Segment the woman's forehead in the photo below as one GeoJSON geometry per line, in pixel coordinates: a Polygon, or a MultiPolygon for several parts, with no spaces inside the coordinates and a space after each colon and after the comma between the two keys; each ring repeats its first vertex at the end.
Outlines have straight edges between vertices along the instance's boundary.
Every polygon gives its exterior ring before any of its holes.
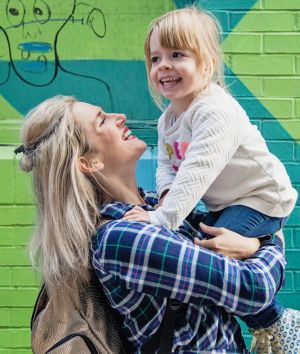
{"type": "Polygon", "coordinates": [[[86,102],[75,102],[73,105],[73,112],[75,120],[80,122],[80,121],[89,119],[91,120],[95,118],[102,110],[101,107],[90,104],[86,102]]]}

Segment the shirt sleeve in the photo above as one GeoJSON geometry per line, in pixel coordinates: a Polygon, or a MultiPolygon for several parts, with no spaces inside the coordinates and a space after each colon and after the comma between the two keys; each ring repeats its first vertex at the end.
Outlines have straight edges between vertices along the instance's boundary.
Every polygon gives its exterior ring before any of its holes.
{"type": "Polygon", "coordinates": [[[175,173],[172,167],[171,161],[167,153],[163,136],[162,129],[164,114],[160,119],[158,123],[158,152],[157,161],[156,180],[157,192],[159,196],[166,190],[170,189],[175,177],[175,173]]]}
{"type": "Polygon", "coordinates": [[[239,144],[239,125],[237,117],[229,111],[222,109],[213,109],[203,112],[200,108],[192,114],[189,122],[192,133],[192,139],[187,150],[185,158],[181,165],[173,182],[172,187],[164,199],[161,207],[154,211],[149,212],[150,222],[157,225],[164,225],[174,230],[178,229],[178,227],[199,201],[213,182],[233,156],[239,144]]]}
{"type": "Polygon", "coordinates": [[[253,257],[245,261],[240,261],[223,256],[195,245],[180,234],[165,228],[145,223],[122,221],[114,221],[101,228],[94,244],[93,257],[93,265],[95,269],[101,272],[104,277],[114,276],[129,289],[139,292],[146,293],[156,297],[169,297],[184,303],[191,303],[200,306],[210,303],[223,307],[229,312],[239,315],[254,314],[260,311],[270,303],[283,282],[285,263],[285,259],[280,246],[270,242],[261,247],[253,257]]]}

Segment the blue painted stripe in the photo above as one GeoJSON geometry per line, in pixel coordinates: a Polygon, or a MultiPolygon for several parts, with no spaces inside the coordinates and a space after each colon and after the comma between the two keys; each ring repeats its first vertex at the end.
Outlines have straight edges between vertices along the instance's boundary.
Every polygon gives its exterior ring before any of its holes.
{"type": "Polygon", "coordinates": [[[53,49],[51,44],[50,43],[40,42],[26,42],[24,43],[20,43],[18,46],[19,49],[22,50],[30,52],[41,53],[47,53],[52,51],[53,49]]]}

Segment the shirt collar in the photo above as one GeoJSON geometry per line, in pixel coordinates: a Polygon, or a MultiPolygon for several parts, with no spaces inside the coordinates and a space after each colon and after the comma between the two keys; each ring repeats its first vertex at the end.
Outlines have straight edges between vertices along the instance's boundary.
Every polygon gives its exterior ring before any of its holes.
{"type": "MultiPolygon", "coordinates": [[[[132,209],[135,205],[127,203],[117,202],[113,202],[111,203],[107,203],[103,204],[100,208],[100,212],[103,216],[107,216],[115,220],[122,218],[127,211],[132,209]]],[[[148,211],[153,210],[153,208],[158,202],[158,198],[156,194],[154,193],[149,192],[145,192],[142,188],[139,188],[140,195],[144,198],[145,202],[145,204],[139,206],[148,211]]]]}
{"type": "MultiPolygon", "coordinates": [[[[99,208],[100,212],[103,217],[107,217],[114,220],[118,220],[122,218],[127,211],[132,209],[135,205],[127,203],[117,202],[108,203],[104,204],[99,208]]],[[[184,220],[182,224],[179,228],[178,231],[192,241],[193,241],[193,237],[198,237],[202,238],[200,232],[193,227],[188,221],[184,220]]],[[[149,192],[145,192],[141,189],[139,189],[141,194],[144,199],[146,204],[139,205],[147,211],[154,210],[154,206],[158,203],[158,198],[156,194],[149,192]]]]}

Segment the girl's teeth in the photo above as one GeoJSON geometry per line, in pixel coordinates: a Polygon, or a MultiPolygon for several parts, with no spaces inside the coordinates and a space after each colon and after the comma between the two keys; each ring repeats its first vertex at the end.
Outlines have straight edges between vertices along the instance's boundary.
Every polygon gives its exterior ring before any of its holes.
{"type": "Polygon", "coordinates": [[[163,82],[172,82],[177,81],[180,79],[178,78],[167,78],[165,79],[160,80],[163,82]]]}
{"type": "Polygon", "coordinates": [[[177,82],[181,79],[179,78],[166,78],[168,79],[164,79],[160,80],[161,84],[164,86],[171,86],[175,84],[177,84],[177,82]]]}

